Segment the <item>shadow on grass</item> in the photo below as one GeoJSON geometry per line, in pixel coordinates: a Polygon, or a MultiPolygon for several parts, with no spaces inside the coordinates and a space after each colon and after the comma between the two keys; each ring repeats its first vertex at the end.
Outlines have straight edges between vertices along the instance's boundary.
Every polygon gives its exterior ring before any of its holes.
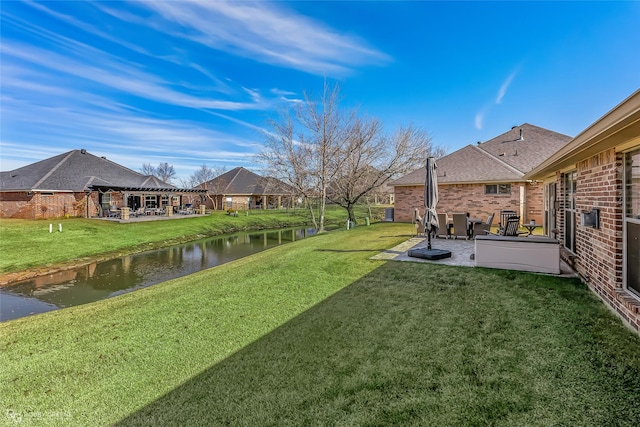
{"type": "MultiPolygon", "coordinates": [[[[618,373],[601,369],[598,363],[616,359],[616,345],[601,341],[597,332],[604,321],[607,325],[606,335],[629,340],[628,334],[578,281],[509,272],[480,271],[411,263],[387,263],[369,274],[117,423],[121,426],[150,425],[462,425],[511,424],[622,425],[640,415],[635,397],[640,383],[640,356],[631,357],[618,373]]],[[[639,339],[631,348],[640,349],[639,339]]]]}

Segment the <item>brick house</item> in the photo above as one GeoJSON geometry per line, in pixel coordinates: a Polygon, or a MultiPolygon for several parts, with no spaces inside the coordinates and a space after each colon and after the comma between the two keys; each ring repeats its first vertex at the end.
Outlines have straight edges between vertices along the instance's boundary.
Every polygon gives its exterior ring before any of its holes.
{"type": "MultiPolygon", "coordinates": [[[[543,186],[535,181],[525,178],[525,174],[541,163],[567,143],[571,137],[526,123],[485,142],[466,146],[437,160],[437,167],[439,198],[437,210],[450,215],[454,213],[469,213],[471,217],[486,219],[489,215],[494,214],[497,220],[500,210],[509,209],[519,212],[522,221],[532,221],[541,222],[543,218],[543,186]]],[[[390,183],[394,189],[395,205],[394,220],[400,222],[412,222],[414,209],[418,208],[423,211],[425,168],[422,167],[390,183]]]]}
{"type": "Polygon", "coordinates": [[[261,176],[242,167],[237,167],[211,180],[201,184],[197,187],[207,191],[207,206],[212,209],[238,209],[236,210],[279,208],[285,204],[291,204],[293,192],[292,188],[283,182],[274,178],[261,176]]]}
{"type": "Polygon", "coordinates": [[[524,178],[541,181],[544,189],[544,207],[546,232],[550,235],[557,235],[561,243],[561,257],[573,266],[585,283],[617,314],[636,331],[640,330],[640,89],[582,132],[556,153],[528,173],[524,178]]]}
{"type": "Polygon", "coordinates": [[[188,189],[179,189],[152,176],[146,176],[108,160],[104,157],[97,157],[82,149],[67,152],[14,170],[0,173],[0,218],[41,219],[69,217],[92,217],[103,216],[112,206],[117,208],[128,207],[133,210],[140,208],[160,208],[168,206],[178,206],[184,203],[200,202],[202,190],[188,189]]]}

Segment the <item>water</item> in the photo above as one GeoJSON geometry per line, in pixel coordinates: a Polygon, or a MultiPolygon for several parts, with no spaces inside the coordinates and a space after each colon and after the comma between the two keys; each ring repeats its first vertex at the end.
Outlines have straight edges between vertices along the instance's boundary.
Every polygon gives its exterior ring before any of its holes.
{"type": "Polygon", "coordinates": [[[184,276],[259,252],[269,248],[304,238],[314,234],[316,230],[305,228],[245,233],[215,237],[161,249],[90,264],[75,269],[62,271],[28,280],[15,283],[0,289],[0,321],[4,321],[100,300],[154,285],[175,278],[184,276]]]}

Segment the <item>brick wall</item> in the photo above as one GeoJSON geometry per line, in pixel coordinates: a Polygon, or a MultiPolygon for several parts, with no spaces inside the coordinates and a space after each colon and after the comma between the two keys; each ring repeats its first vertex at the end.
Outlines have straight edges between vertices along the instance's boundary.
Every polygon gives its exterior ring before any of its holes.
{"type": "Polygon", "coordinates": [[[585,227],[581,224],[579,214],[576,223],[576,254],[568,254],[565,250],[564,255],[573,258],[575,268],[583,280],[603,301],[636,330],[640,330],[640,301],[632,297],[623,287],[623,235],[622,178],[621,172],[623,163],[622,155],[611,149],[580,162],[577,166],[576,207],[578,212],[589,211],[593,208],[600,208],[600,228],[585,227]]]}
{"type": "MultiPolygon", "coordinates": [[[[228,209],[229,202],[226,199],[231,198],[231,209],[245,210],[249,208],[248,196],[244,195],[245,196],[224,196],[223,199],[223,206],[222,204],[224,210],[228,209]]],[[[252,200],[251,207],[255,208],[256,204],[255,200],[252,200]]]]}
{"type": "MultiPolygon", "coordinates": [[[[533,220],[541,224],[543,217],[543,183],[523,183],[513,182],[511,186],[511,195],[491,195],[485,194],[485,184],[442,184],[438,186],[439,191],[438,212],[445,212],[449,214],[469,212],[470,216],[485,219],[491,214],[495,214],[494,223],[498,223],[500,211],[506,209],[520,211],[520,186],[525,186],[524,213],[523,222],[533,220]]],[[[404,187],[395,187],[395,201],[394,218],[396,222],[412,222],[414,208],[419,208],[423,213],[424,201],[424,186],[408,186],[404,187]]]]}
{"type": "Polygon", "coordinates": [[[0,217],[5,218],[34,219],[33,208],[31,203],[34,197],[34,196],[24,192],[15,192],[11,193],[0,193],[0,217]]]}
{"type": "Polygon", "coordinates": [[[223,195],[209,195],[211,196],[205,198],[205,204],[208,209],[214,209],[214,199],[215,201],[215,208],[218,210],[222,210],[224,207],[224,202],[222,196],[223,195]]]}
{"type": "Polygon", "coordinates": [[[85,207],[84,198],[84,193],[62,193],[42,194],[38,192],[33,193],[19,192],[13,193],[0,193],[0,217],[7,218],[30,219],[43,219],[84,216],[85,207]]]}
{"type": "Polygon", "coordinates": [[[525,217],[523,222],[528,222],[533,220],[538,224],[543,224],[544,216],[544,184],[541,182],[536,182],[534,183],[526,183],[525,188],[526,194],[525,217]]]}

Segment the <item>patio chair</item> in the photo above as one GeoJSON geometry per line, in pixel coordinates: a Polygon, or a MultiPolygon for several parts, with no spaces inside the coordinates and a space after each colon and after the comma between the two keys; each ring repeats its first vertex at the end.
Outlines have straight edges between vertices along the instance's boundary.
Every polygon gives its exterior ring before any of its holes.
{"type": "Polygon", "coordinates": [[[446,213],[438,213],[437,216],[439,224],[439,225],[436,237],[443,237],[448,239],[450,236],[450,230],[449,221],[448,217],[446,213]]]}
{"type": "Polygon", "coordinates": [[[458,237],[462,237],[468,240],[468,224],[467,215],[464,213],[453,213],[453,237],[457,239],[458,237]]]}
{"type": "Polygon", "coordinates": [[[112,205],[109,210],[108,213],[108,217],[111,218],[119,218],[120,216],[120,212],[116,206],[114,205],[112,205]]]}
{"type": "Polygon", "coordinates": [[[507,220],[509,217],[518,216],[517,212],[514,210],[501,210],[500,212],[500,216],[499,229],[501,230],[505,227],[507,220]]]}
{"type": "Polygon", "coordinates": [[[473,227],[474,235],[491,233],[490,232],[495,214],[493,213],[487,218],[486,222],[474,224],[474,229],[473,227]]]}
{"type": "Polygon", "coordinates": [[[499,231],[499,233],[489,233],[491,234],[505,236],[518,236],[522,234],[527,234],[526,232],[522,232],[517,229],[519,229],[520,217],[518,216],[512,216],[507,218],[504,228],[499,231]]]}

